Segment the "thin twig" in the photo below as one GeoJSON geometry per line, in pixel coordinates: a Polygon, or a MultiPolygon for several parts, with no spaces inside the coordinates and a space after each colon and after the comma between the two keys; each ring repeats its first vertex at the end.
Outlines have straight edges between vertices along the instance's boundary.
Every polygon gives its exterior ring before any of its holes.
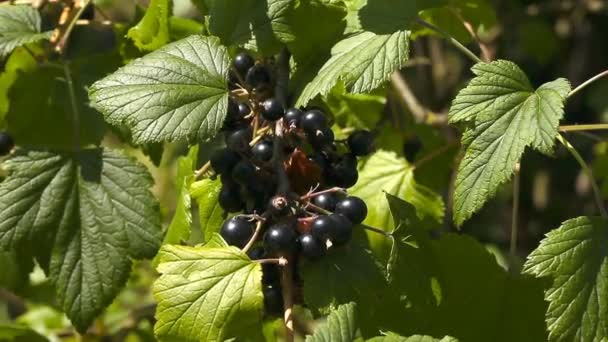
{"type": "Polygon", "coordinates": [[[345,189],[338,187],[333,187],[331,188],[316,192],[312,192],[312,191],[300,197],[300,200],[307,200],[313,197],[328,193],[339,192],[346,194],[346,193],[345,189]]]}
{"type": "Polygon", "coordinates": [[[597,205],[600,212],[603,217],[608,217],[608,213],[605,208],[603,202],[600,190],[594,177],[591,169],[576,149],[570,143],[565,137],[560,134],[557,137],[560,142],[564,145],[577,161],[583,170],[587,175],[591,184],[593,191],[595,200],[597,205]]]}
{"type": "Polygon", "coordinates": [[[588,124],[586,125],[569,125],[559,126],[559,130],[562,132],[582,131],[603,130],[608,130],[608,124],[588,124]]]}
{"type": "Polygon", "coordinates": [[[362,227],[366,230],[382,235],[388,238],[392,238],[392,235],[389,233],[385,231],[378,228],[372,227],[366,225],[362,225],[362,227]]]}
{"type": "Polygon", "coordinates": [[[417,18],[416,23],[422,26],[430,29],[440,34],[458,49],[466,55],[472,60],[477,63],[482,63],[483,61],[474,53],[457,40],[444,31],[438,27],[421,19],[422,18],[417,18]]]}
{"type": "Polygon", "coordinates": [[[515,265],[517,254],[518,225],[519,200],[520,194],[520,163],[517,163],[514,170],[513,187],[513,202],[511,222],[510,247],[510,270],[515,273],[515,265]]]}
{"type": "Polygon", "coordinates": [[[211,164],[210,161],[208,161],[199,169],[195,172],[195,179],[197,179],[201,177],[204,174],[211,168],[211,164]]]}
{"type": "Polygon", "coordinates": [[[433,159],[442,154],[448,150],[452,147],[458,144],[459,143],[458,139],[453,141],[431,152],[422,158],[411,165],[411,168],[415,170],[428,162],[433,159]]]}
{"type": "Polygon", "coordinates": [[[470,22],[464,19],[464,18],[458,10],[451,8],[452,12],[461,20],[465,28],[471,36],[478,44],[484,61],[488,64],[492,60],[490,51],[488,47],[481,40],[479,36],[470,22]]]}
{"type": "Polygon", "coordinates": [[[309,202],[308,201],[305,208],[308,209],[308,208],[312,209],[320,214],[329,215],[333,213],[330,211],[317,206],[309,202]]]}
{"type": "Polygon", "coordinates": [[[608,76],[608,70],[606,70],[591,78],[580,85],[573,90],[569,93],[568,97],[571,97],[589,85],[603,77],[604,77],[608,76]]]}
{"type": "Polygon", "coordinates": [[[281,266],[285,266],[289,265],[289,261],[285,258],[284,257],[280,257],[280,258],[258,259],[252,261],[254,262],[262,264],[269,264],[267,263],[276,264],[281,266]]]}
{"type": "Polygon", "coordinates": [[[392,74],[391,79],[392,84],[410,110],[413,115],[418,123],[424,122],[427,116],[429,110],[422,106],[405,80],[399,71],[397,71],[392,74]]]}

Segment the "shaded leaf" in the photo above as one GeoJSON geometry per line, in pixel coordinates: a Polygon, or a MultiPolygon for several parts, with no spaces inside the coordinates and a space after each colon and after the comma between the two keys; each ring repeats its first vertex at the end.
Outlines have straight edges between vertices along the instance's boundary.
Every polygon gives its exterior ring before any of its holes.
{"type": "Polygon", "coordinates": [[[358,336],[356,309],[356,303],[350,303],[338,306],[335,310],[330,313],[325,324],[316,328],[313,335],[306,336],[306,342],[350,342],[355,340],[358,336]]]}
{"type": "Polygon", "coordinates": [[[39,12],[31,6],[27,5],[8,5],[4,6],[0,6],[0,60],[9,54],[17,47],[24,44],[33,42],[44,39],[50,39],[51,32],[40,33],[41,27],[41,20],[39,12]]]}
{"type": "Polygon", "coordinates": [[[222,186],[220,180],[203,179],[203,180],[195,182],[190,186],[190,194],[197,203],[199,208],[199,217],[201,230],[205,241],[210,240],[215,233],[219,233],[221,226],[224,221],[224,212],[219,203],[219,194],[222,186]]]}
{"type": "Polygon", "coordinates": [[[145,14],[138,24],[128,30],[127,36],[132,39],[136,47],[144,51],[152,51],[157,49],[169,42],[169,17],[171,13],[171,0],[151,0],[145,13],[145,14]]]}

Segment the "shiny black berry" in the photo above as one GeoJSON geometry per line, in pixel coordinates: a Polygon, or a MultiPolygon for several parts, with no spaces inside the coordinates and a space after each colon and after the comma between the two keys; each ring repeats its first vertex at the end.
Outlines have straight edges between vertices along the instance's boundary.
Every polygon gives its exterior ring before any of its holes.
{"type": "Polygon", "coordinates": [[[245,76],[250,68],[254,66],[255,62],[255,61],[252,56],[244,52],[243,52],[236,55],[233,62],[234,67],[240,74],[241,75],[245,76]]]}
{"type": "Polygon", "coordinates": [[[251,109],[248,105],[244,103],[240,103],[239,106],[239,114],[240,118],[244,118],[251,113],[251,109]]]}
{"type": "Polygon", "coordinates": [[[252,138],[252,131],[251,127],[244,127],[230,132],[226,132],[225,138],[226,146],[230,149],[237,152],[246,152],[249,148],[249,143],[252,138]]]}
{"type": "Polygon", "coordinates": [[[12,150],[14,146],[14,142],[12,138],[9,134],[4,132],[0,132],[0,156],[3,156],[8,154],[12,150]]]}
{"type": "Polygon", "coordinates": [[[299,242],[299,246],[301,254],[306,258],[311,260],[315,260],[320,258],[325,255],[326,251],[326,247],[324,243],[310,234],[305,234],[300,236],[298,240],[299,242]]]}
{"type": "Polygon", "coordinates": [[[271,121],[275,121],[279,119],[284,115],[285,111],[283,106],[276,98],[271,98],[266,100],[263,104],[262,117],[266,120],[271,121]]]}
{"type": "Polygon", "coordinates": [[[363,222],[367,215],[367,207],[364,201],[357,197],[353,196],[349,196],[342,200],[337,203],[335,207],[335,213],[344,215],[347,218],[353,223],[356,224],[363,222]]]}
{"type": "Polygon", "coordinates": [[[240,161],[240,156],[235,152],[231,150],[224,148],[213,152],[210,159],[211,166],[215,172],[221,175],[227,174],[231,174],[233,167],[240,161]]]}
{"type": "Polygon", "coordinates": [[[328,215],[321,215],[316,218],[313,222],[311,228],[311,233],[313,236],[321,241],[326,241],[324,240],[330,239],[330,234],[332,227],[333,223],[328,215]]]}
{"type": "Polygon", "coordinates": [[[237,216],[229,219],[223,223],[220,233],[226,242],[230,245],[236,246],[240,248],[243,248],[251,238],[254,232],[255,228],[255,223],[246,219],[237,216]]]}
{"type": "Polygon", "coordinates": [[[236,185],[228,184],[224,184],[218,196],[218,201],[221,207],[227,212],[237,212],[243,210],[245,205],[240,195],[239,187],[236,185]]]}
{"type": "Polygon", "coordinates": [[[349,188],[356,184],[358,177],[357,162],[356,157],[349,154],[343,156],[335,163],[329,168],[328,175],[329,181],[336,186],[344,188],[349,188]]]}
{"type": "Polygon", "coordinates": [[[303,115],[303,113],[300,109],[294,108],[289,108],[285,113],[283,117],[286,125],[293,128],[296,128],[300,126],[300,121],[303,115]]]}
{"type": "Polygon", "coordinates": [[[237,183],[244,185],[248,184],[255,177],[256,169],[254,165],[248,160],[243,159],[236,164],[232,169],[231,178],[237,183]]]}
{"type": "Polygon", "coordinates": [[[273,142],[266,140],[262,140],[254,145],[252,148],[252,154],[254,159],[261,162],[267,162],[272,158],[273,154],[273,142]]]}
{"type": "Polygon", "coordinates": [[[297,234],[294,226],[284,223],[280,223],[270,227],[266,232],[264,236],[264,246],[265,250],[272,254],[277,253],[288,253],[294,251],[296,246],[297,240],[297,234]]]}
{"type": "Polygon", "coordinates": [[[306,134],[312,146],[317,150],[321,150],[330,145],[333,144],[335,137],[333,131],[329,128],[324,128],[326,129],[319,130],[315,132],[310,132],[306,134]]]}
{"type": "Polygon", "coordinates": [[[272,80],[270,72],[266,66],[262,65],[255,65],[247,71],[245,82],[253,88],[257,90],[263,90],[268,88],[271,86],[272,80]]]}
{"type": "Polygon", "coordinates": [[[340,214],[332,214],[328,216],[333,223],[330,230],[330,239],[334,245],[339,246],[344,244],[351,240],[352,234],[353,225],[348,218],[340,214]]]}
{"type": "Polygon", "coordinates": [[[311,155],[310,155],[308,159],[313,162],[323,171],[327,170],[329,168],[330,164],[330,163],[325,155],[321,153],[315,153],[311,155]]]}
{"type": "Polygon", "coordinates": [[[321,131],[327,128],[328,123],[325,114],[321,111],[317,109],[313,109],[305,112],[300,121],[301,127],[308,133],[316,133],[317,131],[321,131]]]}
{"type": "Polygon", "coordinates": [[[88,20],[93,20],[95,15],[95,8],[93,4],[91,3],[89,3],[84,9],[79,18],[79,19],[88,20]]]}
{"type": "Polygon", "coordinates": [[[264,286],[263,290],[264,300],[264,306],[266,314],[273,316],[277,316],[283,314],[283,300],[281,288],[278,284],[264,286]]]}
{"type": "Polygon", "coordinates": [[[314,197],[313,196],[312,203],[315,205],[326,210],[330,211],[334,211],[335,208],[338,201],[336,194],[332,192],[333,193],[326,193],[320,194],[314,197]]]}
{"type": "Polygon", "coordinates": [[[370,131],[364,130],[357,130],[350,135],[347,140],[349,148],[352,154],[356,156],[365,156],[370,154],[374,149],[374,135],[370,131]]]}

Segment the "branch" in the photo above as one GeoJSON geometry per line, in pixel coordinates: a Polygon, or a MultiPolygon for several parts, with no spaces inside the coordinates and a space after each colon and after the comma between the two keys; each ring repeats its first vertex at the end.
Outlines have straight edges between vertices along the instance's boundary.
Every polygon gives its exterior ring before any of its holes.
{"type": "Polygon", "coordinates": [[[571,97],[585,88],[589,85],[598,80],[604,77],[608,76],[608,70],[606,70],[584,82],[569,93],[568,97],[571,97]]]}
{"type": "Polygon", "coordinates": [[[466,55],[473,61],[476,63],[481,63],[483,62],[479,57],[457,40],[444,31],[438,27],[421,19],[422,18],[416,18],[416,23],[422,26],[430,29],[434,31],[442,36],[458,49],[466,55]]]}
{"type": "Polygon", "coordinates": [[[515,272],[515,264],[517,249],[518,224],[518,220],[520,187],[520,163],[517,163],[514,170],[513,191],[513,202],[511,222],[510,249],[510,263],[509,267],[512,272],[515,272]]]}
{"type": "Polygon", "coordinates": [[[479,36],[470,22],[464,19],[459,11],[453,8],[450,8],[455,15],[461,20],[464,26],[473,39],[476,41],[479,46],[484,62],[488,63],[492,61],[492,55],[489,48],[481,40],[479,36]]]}
{"type": "Polygon", "coordinates": [[[399,71],[397,71],[392,74],[391,79],[392,84],[401,96],[403,100],[419,123],[426,121],[427,113],[430,111],[423,106],[422,106],[403,77],[399,71]]]}
{"type": "Polygon", "coordinates": [[[608,130],[608,124],[588,124],[586,125],[569,125],[559,126],[559,130],[562,132],[582,131],[601,130],[608,130]]]}

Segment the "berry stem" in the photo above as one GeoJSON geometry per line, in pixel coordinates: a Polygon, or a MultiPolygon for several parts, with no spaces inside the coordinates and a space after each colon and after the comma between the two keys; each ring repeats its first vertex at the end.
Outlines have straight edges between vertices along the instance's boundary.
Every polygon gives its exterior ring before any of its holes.
{"type": "Polygon", "coordinates": [[[513,202],[511,222],[510,246],[509,250],[510,262],[509,267],[510,271],[514,272],[518,272],[515,267],[517,252],[518,221],[519,209],[520,182],[520,163],[517,163],[514,170],[513,187],[513,202]]]}
{"type": "Polygon", "coordinates": [[[263,264],[276,264],[280,266],[288,266],[289,264],[288,260],[285,258],[283,257],[279,257],[281,258],[276,258],[260,259],[254,260],[252,261],[258,263],[263,264]]]}
{"type": "Polygon", "coordinates": [[[605,208],[603,202],[600,190],[594,177],[591,169],[576,149],[570,143],[562,134],[558,134],[557,139],[564,145],[577,161],[583,170],[589,178],[593,191],[595,198],[596,203],[600,212],[603,217],[608,217],[608,213],[605,208]]]}
{"type": "Polygon", "coordinates": [[[393,236],[392,234],[380,229],[373,227],[372,227],[365,225],[362,224],[361,226],[366,230],[382,235],[388,238],[393,238],[393,236]]]}
{"type": "Polygon", "coordinates": [[[608,70],[606,70],[591,78],[580,85],[573,90],[569,93],[568,97],[571,97],[588,86],[589,85],[603,77],[607,77],[608,75],[608,70]]]}
{"type": "Polygon", "coordinates": [[[334,187],[332,188],[326,189],[321,191],[315,192],[312,191],[300,197],[301,202],[317,196],[328,193],[340,192],[344,194],[347,194],[345,189],[338,187],[334,187]]]}
{"type": "Polygon", "coordinates": [[[314,210],[322,214],[328,215],[333,213],[332,212],[317,206],[309,202],[306,204],[306,208],[309,208],[314,210]]]}
{"type": "Polygon", "coordinates": [[[254,233],[251,238],[242,250],[246,254],[257,240],[260,234],[262,229],[263,221],[258,221],[256,225],[256,227],[254,233]]]}
{"type": "Polygon", "coordinates": [[[281,284],[282,294],[284,302],[284,319],[286,331],[285,338],[285,342],[293,342],[294,340],[293,310],[293,291],[294,285],[293,283],[292,268],[289,264],[285,267],[281,267],[281,284]]]}
{"type": "Polygon", "coordinates": [[[586,125],[569,125],[559,126],[559,130],[563,132],[583,131],[602,130],[608,130],[608,124],[588,124],[586,125]]]}
{"type": "Polygon", "coordinates": [[[197,179],[199,178],[208,171],[210,170],[211,166],[211,164],[209,160],[207,163],[206,163],[199,169],[195,172],[195,179],[197,179]]]}

